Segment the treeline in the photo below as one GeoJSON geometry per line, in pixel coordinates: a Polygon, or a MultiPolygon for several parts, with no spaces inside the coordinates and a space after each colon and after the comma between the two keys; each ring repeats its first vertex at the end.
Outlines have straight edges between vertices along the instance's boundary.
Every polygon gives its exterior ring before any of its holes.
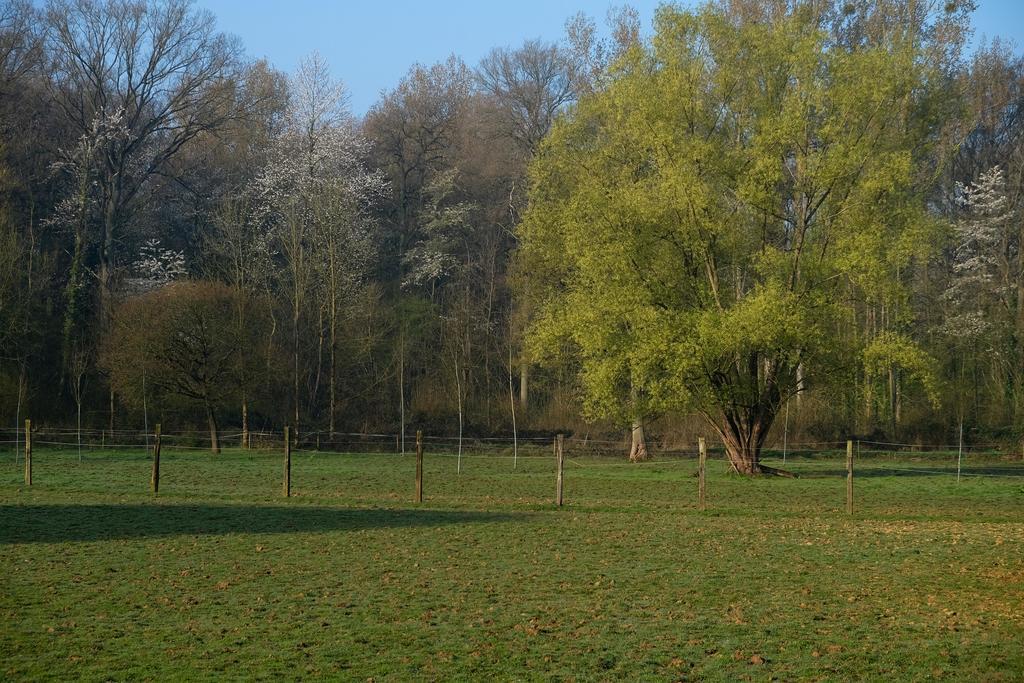
{"type": "MultiPolygon", "coordinates": [[[[564,40],[497,48],[476,66],[452,57],[439,65],[416,65],[361,118],[351,115],[344,87],[315,53],[290,75],[247,57],[240,42],[218,31],[214,17],[185,0],[55,0],[42,5],[10,0],[0,6],[0,414],[11,427],[26,415],[47,423],[110,430],[150,422],[210,428],[214,441],[220,424],[252,431],[292,424],[301,432],[400,432],[420,426],[435,433],[500,434],[561,429],[621,432],[630,425],[611,421],[588,427],[582,419],[577,370],[571,355],[542,367],[531,360],[525,338],[534,313],[530,264],[517,262],[517,228],[527,207],[530,165],[555,121],[614,80],[622,56],[642,45],[640,17],[630,8],[610,12],[605,27],[580,14],[567,22],[564,40]]],[[[924,168],[936,244],[902,275],[910,295],[899,301],[862,304],[850,334],[912,336],[929,357],[888,363],[826,392],[807,391],[792,402],[792,431],[818,438],[854,433],[943,441],[962,420],[973,439],[1017,439],[1024,416],[1024,255],[1022,233],[1024,61],[998,41],[969,54],[970,2],[892,2],[839,3],[827,9],[833,29],[851,48],[895,23],[918,22],[945,73],[952,102],[914,122],[940,140],[934,165],[924,168]],[[919,381],[913,363],[929,363],[941,401],[937,408],[919,381]]],[[[666,439],[685,438],[701,423],[688,415],[666,414],[648,427],[666,439]]],[[[756,21],[762,3],[751,0],[721,5],[736,21],[756,21]]]]}

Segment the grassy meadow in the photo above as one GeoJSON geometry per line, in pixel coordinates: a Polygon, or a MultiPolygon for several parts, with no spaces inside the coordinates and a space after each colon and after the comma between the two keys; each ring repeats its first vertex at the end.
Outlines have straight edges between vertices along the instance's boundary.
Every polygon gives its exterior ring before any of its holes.
{"type": "Polygon", "coordinates": [[[463,457],[461,475],[451,454],[427,454],[423,505],[412,504],[415,458],[388,454],[344,455],[300,451],[293,454],[292,499],[281,497],[281,452],[229,450],[220,455],[164,446],[159,498],[148,494],[150,461],[142,449],[75,452],[36,448],[33,487],[26,487],[13,451],[0,452],[0,678],[7,680],[221,680],[225,679],[478,680],[1024,680],[1024,463],[988,456],[967,457],[957,483],[955,454],[873,455],[857,460],[854,516],[845,514],[845,457],[839,451],[788,458],[799,479],[736,477],[718,459],[709,463],[707,512],[698,511],[694,459],[668,459],[634,466],[615,458],[566,456],[564,509],[554,509],[554,461],[548,451],[534,450],[513,468],[510,454],[463,457]]]}

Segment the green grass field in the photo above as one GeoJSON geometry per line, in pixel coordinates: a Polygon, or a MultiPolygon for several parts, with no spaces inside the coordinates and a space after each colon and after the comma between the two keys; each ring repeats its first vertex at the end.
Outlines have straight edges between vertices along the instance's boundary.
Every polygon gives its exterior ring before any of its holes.
{"type": "Polygon", "coordinates": [[[510,457],[467,456],[458,475],[454,457],[427,455],[424,504],[412,504],[414,458],[391,455],[294,454],[292,499],[281,498],[281,453],[230,451],[220,455],[164,448],[159,499],[148,494],[149,461],[141,450],[76,453],[36,450],[31,490],[11,452],[0,453],[0,679],[215,680],[225,679],[482,680],[1024,680],[1024,464],[970,456],[958,484],[950,455],[874,456],[858,460],[854,516],[846,516],[843,454],[789,459],[799,479],[735,477],[718,461],[709,463],[708,512],[697,511],[693,459],[634,465],[612,459],[569,457],[565,467],[565,509],[553,509],[554,463],[549,454],[520,459],[515,472],[510,457]]]}

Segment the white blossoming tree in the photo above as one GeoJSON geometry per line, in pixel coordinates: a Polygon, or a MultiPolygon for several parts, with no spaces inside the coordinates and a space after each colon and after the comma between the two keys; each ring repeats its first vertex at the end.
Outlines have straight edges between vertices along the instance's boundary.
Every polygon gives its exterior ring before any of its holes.
{"type": "Polygon", "coordinates": [[[958,199],[965,215],[953,227],[955,247],[952,254],[950,280],[944,295],[948,307],[942,331],[956,344],[962,347],[962,354],[984,353],[1005,369],[998,376],[1008,379],[1004,386],[992,387],[996,395],[1006,395],[1010,406],[1024,405],[1024,373],[1021,368],[1021,317],[1024,313],[1024,268],[1020,234],[1021,228],[1008,194],[1005,173],[1001,167],[995,166],[980,174],[974,183],[957,186],[958,199]]]}
{"type": "Polygon", "coordinates": [[[338,329],[345,299],[359,287],[374,254],[369,234],[372,221],[368,208],[385,187],[383,177],[364,166],[369,143],[357,132],[347,107],[347,94],[342,83],[330,77],[328,65],[316,52],[304,61],[290,81],[290,102],[285,125],[256,184],[257,218],[271,231],[280,262],[279,280],[290,301],[291,324],[293,412],[296,429],[300,420],[300,348],[300,322],[309,305],[316,303],[325,323],[321,328],[321,342],[327,337],[328,364],[329,430],[335,430],[338,329]]]}

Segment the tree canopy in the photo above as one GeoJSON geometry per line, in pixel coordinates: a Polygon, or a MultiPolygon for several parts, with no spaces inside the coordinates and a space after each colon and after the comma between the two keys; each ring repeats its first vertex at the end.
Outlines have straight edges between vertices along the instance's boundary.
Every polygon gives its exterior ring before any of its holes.
{"type": "Polygon", "coordinates": [[[255,347],[259,341],[250,329],[249,334],[231,324],[237,304],[235,292],[224,284],[197,282],[177,282],[134,298],[119,306],[115,324],[101,359],[110,376],[112,384],[122,396],[141,405],[146,399],[147,383],[150,391],[164,393],[198,403],[207,417],[213,451],[219,451],[216,410],[235,389],[239,370],[236,355],[239,346],[255,347]]]}
{"type": "Polygon", "coordinates": [[[937,228],[926,207],[920,165],[934,143],[943,79],[922,56],[923,47],[911,31],[893,31],[876,43],[851,48],[836,42],[811,5],[802,5],[759,21],[739,21],[725,9],[711,6],[695,11],[661,8],[650,48],[633,47],[616,65],[607,88],[585,99],[555,126],[532,167],[531,203],[520,230],[523,269],[542,275],[543,287],[533,284],[540,312],[529,335],[536,352],[548,358],[566,353],[577,360],[585,405],[591,416],[621,418],[680,410],[699,410],[718,430],[737,471],[760,472],[759,454],[780,406],[795,393],[850,375],[867,357],[902,361],[934,390],[919,350],[909,338],[896,332],[874,341],[850,332],[855,300],[897,305],[907,296],[898,274],[929,254],[937,228]]]}
{"type": "Polygon", "coordinates": [[[330,64],[314,52],[289,75],[250,55],[196,0],[11,0],[0,4],[0,421],[82,425],[96,430],[143,427],[155,416],[168,429],[198,427],[211,421],[205,401],[177,396],[154,375],[123,383],[105,359],[136,307],[177,282],[230,289],[223,327],[237,343],[210,405],[216,418],[248,435],[288,424],[305,439],[339,443],[346,433],[395,435],[398,449],[409,430],[499,438],[575,433],[622,441],[634,460],[661,449],[687,448],[719,429],[740,469],[760,469],[758,450],[782,443],[781,405],[790,441],[832,441],[857,436],[882,441],[952,442],[962,421],[967,440],[1019,445],[1024,431],[1024,59],[1007,42],[970,42],[973,0],[718,0],[687,12],[667,5],[652,18],[627,6],[610,10],[604,26],[581,13],[568,18],[562,38],[497,46],[475,64],[453,55],[436,64],[415,64],[365,112],[351,111],[342,79],[357,64],[330,64]]]}

